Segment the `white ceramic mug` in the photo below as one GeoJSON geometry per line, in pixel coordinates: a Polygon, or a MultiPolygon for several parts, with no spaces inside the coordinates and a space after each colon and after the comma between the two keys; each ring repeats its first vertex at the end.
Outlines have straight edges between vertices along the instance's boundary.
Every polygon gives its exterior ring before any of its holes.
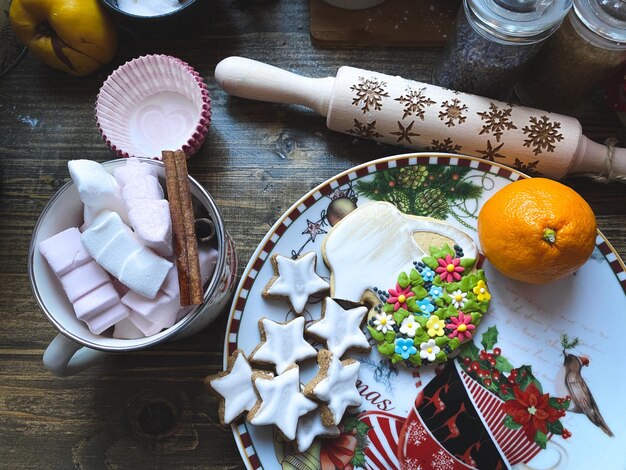
{"type": "MultiPolygon", "coordinates": [[[[171,327],[151,336],[138,339],[120,339],[92,333],[84,322],[78,320],[61,284],[37,248],[40,242],[70,227],[80,227],[83,222],[83,205],[73,182],[67,183],[51,198],[36,222],[29,249],[29,278],[33,294],[41,309],[48,319],[60,332],[45,351],[43,358],[45,368],[59,376],[72,375],[93,365],[112,352],[125,352],[147,348],[161,342],[190,335],[205,327],[216,318],[228,301],[234,289],[237,267],[234,243],[224,228],[222,216],[209,193],[194,179],[190,177],[190,185],[194,206],[198,206],[203,214],[214,222],[218,254],[217,264],[212,278],[205,287],[204,303],[196,307],[171,327]]],[[[162,182],[164,177],[164,167],[160,161],[141,159],[155,167],[162,182]]],[[[125,158],[103,163],[104,168],[111,173],[115,167],[125,163],[125,158]]]]}

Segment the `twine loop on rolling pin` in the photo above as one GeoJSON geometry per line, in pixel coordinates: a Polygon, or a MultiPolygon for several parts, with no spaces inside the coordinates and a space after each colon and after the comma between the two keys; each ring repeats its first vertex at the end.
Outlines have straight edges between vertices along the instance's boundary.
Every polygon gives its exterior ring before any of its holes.
{"type": "Polygon", "coordinates": [[[608,137],[604,142],[607,148],[607,154],[605,162],[606,166],[605,172],[599,175],[589,175],[594,181],[607,184],[616,181],[626,183],[626,176],[616,175],[613,171],[613,162],[615,154],[615,149],[619,139],[612,137],[608,137]]]}

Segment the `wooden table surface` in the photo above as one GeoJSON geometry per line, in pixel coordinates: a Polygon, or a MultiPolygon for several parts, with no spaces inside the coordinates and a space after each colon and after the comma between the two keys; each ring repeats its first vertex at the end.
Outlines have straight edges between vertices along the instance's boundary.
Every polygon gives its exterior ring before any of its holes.
{"type": "MultiPolygon", "coordinates": [[[[117,65],[144,53],[166,53],[187,61],[201,73],[209,87],[213,103],[213,120],[205,145],[189,162],[190,171],[215,197],[237,246],[240,275],[257,244],[283,211],[308,190],[341,171],[368,160],[404,151],[399,148],[381,145],[328,131],[322,118],[307,109],[230,98],[216,86],[213,75],[215,64],[229,55],[242,55],[312,76],[332,76],[340,65],[350,65],[427,81],[439,50],[425,49],[323,49],[310,44],[307,0],[268,1],[212,0],[198,18],[200,26],[183,38],[132,38],[126,35],[115,62],[86,78],[74,78],[44,66],[30,55],[0,82],[0,386],[0,468],[238,468],[243,466],[229,427],[218,424],[216,401],[205,392],[202,378],[221,369],[226,314],[204,331],[183,341],[166,344],[147,351],[111,356],[103,363],[71,378],[55,378],[43,368],[41,360],[44,349],[57,332],[37,308],[27,279],[27,254],[32,228],[45,203],[68,178],[67,160],[82,158],[104,161],[113,157],[98,135],[94,119],[94,100],[101,83],[117,65]]],[[[626,185],[594,183],[583,178],[565,181],[584,196],[595,210],[600,228],[623,258],[626,252],[626,185]]],[[[586,135],[599,142],[613,135],[626,143],[626,132],[618,120],[598,99],[587,108],[581,118],[586,135]]]]}

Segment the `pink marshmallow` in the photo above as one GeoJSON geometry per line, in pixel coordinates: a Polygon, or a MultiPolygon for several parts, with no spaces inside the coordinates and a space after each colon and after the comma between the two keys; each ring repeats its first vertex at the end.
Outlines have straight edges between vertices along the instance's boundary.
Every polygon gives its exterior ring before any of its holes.
{"type": "Polygon", "coordinates": [[[112,326],[129,317],[129,311],[126,306],[118,302],[91,319],[88,324],[89,329],[95,334],[100,334],[112,326]]]}
{"type": "Polygon", "coordinates": [[[60,278],[61,283],[69,300],[73,303],[84,295],[102,285],[111,281],[108,274],[93,260],[76,268],[67,273],[60,278]]]}
{"type": "Polygon", "coordinates": [[[65,275],[70,271],[86,263],[92,259],[88,252],[83,246],[80,239],[81,234],[77,227],[72,227],[57,234],[39,243],[39,250],[55,274],[59,277],[65,275]]]}
{"type": "Polygon", "coordinates": [[[88,293],[73,303],[75,312],[78,318],[89,324],[96,316],[118,303],[119,303],[120,299],[111,282],[99,287],[88,293]]]}
{"type": "Polygon", "coordinates": [[[115,168],[113,174],[119,184],[123,187],[129,182],[131,182],[142,176],[150,175],[157,176],[156,169],[148,163],[145,163],[138,159],[132,157],[127,159],[125,165],[121,165],[115,168]]]}
{"type": "Polygon", "coordinates": [[[136,312],[132,311],[130,312],[129,319],[145,336],[150,336],[158,333],[164,329],[173,326],[176,321],[177,312],[157,310],[151,319],[149,319],[136,312]]]}
{"type": "Polygon", "coordinates": [[[148,318],[152,317],[156,312],[169,314],[171,312],[176,313],[180,307],[179,301],[178,297],[174,298],[167,296],[164,292],[159,292],[154,299],[149,299],[138,294],[132,291],[131,291],[122,297],[121,302],[123,303],[136,313],[148,318]]]}
{"type": "Polygon", "coordinates": [[[122,194],[127,209],[130,210],[138,204],[142,204],[146,200],[162,200],[164,197],[163,189],[155,176],[149,175],[145,175],[137,178],[123,187],[122,194]]]}
{"type": "MultiPolygon", "coordinates": [[[[162,199],[158,200],[142,200],[140,204],[135,204],[129,212],[129,219],[137,237],[143,244],[149,247],[162,256],[167,257],[173,255],[172,242],[172,232],[171,219],[168,201],[162,199]]],[[[130,187],[129,183],[126,187],[130,187]]]]}

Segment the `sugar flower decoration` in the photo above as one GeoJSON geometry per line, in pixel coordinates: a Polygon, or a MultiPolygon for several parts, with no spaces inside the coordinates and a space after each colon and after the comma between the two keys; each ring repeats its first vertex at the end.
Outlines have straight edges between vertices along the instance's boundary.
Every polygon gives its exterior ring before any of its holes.
{"type": "Polygon", "coordinates": [[[396,288],[389,289],[390,296],[387,300],[387,302],[394,305],[394,312],[401,308],[406,310],[407,306],[406,301],[411,297],[415,295],[411,290],[411,286],[409,285],[404,289],[398,284],[396,284],[396,288]]]}
{"type": "Polygon", "coordinates": [[[428,335],[432,337],[439,336],[443,336],[445,332],[445,328],[446,326],[444,321],[439,319],[437,315],[432,315],[428,320],[426,326],[428,335]]]}
{"type": "Polygon", "coordinates": [[[446,324],[446,329],[453,330],[448,335],[449,338],[458,338],[462,342],[465,340],[471,339],[472,335],[472,331],[476,328],[471,322],[472,320],[470,315],[467,315],[460,311],[458,317],[450,317],[450,323],[446,324]]]}
{"type": "Polygon", "coordinates": [[[424,299],[416,302],[418,308],[418,312],[416,313],[419,313],[423,316],[428,318],[433,311],[435,310],[435,306],[432,304],[428,298],[424,299]]]}
{"type": "Polygon", "coordinates": [[[480,302],[485,301],[489,301],[491,298],[491,296],[487,289],[485,282],[481,280],[479,280],[477,284],[473,289],[473,293],[477,296],[477,300],[480,302]]]}
{"type": "Polygon", "coordinates": [[[462,291],[458,289],[451,294],[452,302],[452,304],[455,308],[460,309],[464,307],[465,303],[467,300],[467,293],[462,291]]]}
{"type": "Polygon", "coordinates": [[[410,315],[404,319],[399,329],[400,333],[404,334],[412,338],[415,336],[417,330],[421,328],[419,324],[415,319],[414,315],[410,315]]]}
{"type": "Polygon", "coordinates": [[[435,344],[435,339],[431,339],[426,342],[420,344],[420,356],[421,358],[432,362],[436,360],[436,355],[440,352],[440,348],[435,344]]]}
{"type": "Polygon", "coordinates": [[[412,339],[397,338],[395,344],[395,353],[401,355],[402,359],[408,359],[412,355],[416,354],[417,350],[414,345],[412,339]]]}
{"type": "Polygon", "coordinates": [[[384,334],[393,329],[392,327],[395,325],[395,322],[392,315],[383,312],[379,314],[375,314],[373,323],[378,331],[382,332],[384,334]]]}
{"type": "Polygon", "coordinates": [[[465,270],[460,264],[460,258],[453,258],[448,254],[445,258],[441,258],[437,260],[439,265],[435,271],[440,277],[442,281],[447,282],[459,281],[461,278],[461,273],[465,270]]]}
{"type": "Polygon", "coordinates": [[[435,276],[435,272],[433,270],[428,267],[424,267],[420,274],[422,278],[425,282],[431,282],[433,281],[435,276]]]}
{"type": "Polygon", "coordinates": [[[433,285],[428,292],[431,298],[434,299],[440,298],[443,294],[443,288],[439,286],[433,285]]]}

